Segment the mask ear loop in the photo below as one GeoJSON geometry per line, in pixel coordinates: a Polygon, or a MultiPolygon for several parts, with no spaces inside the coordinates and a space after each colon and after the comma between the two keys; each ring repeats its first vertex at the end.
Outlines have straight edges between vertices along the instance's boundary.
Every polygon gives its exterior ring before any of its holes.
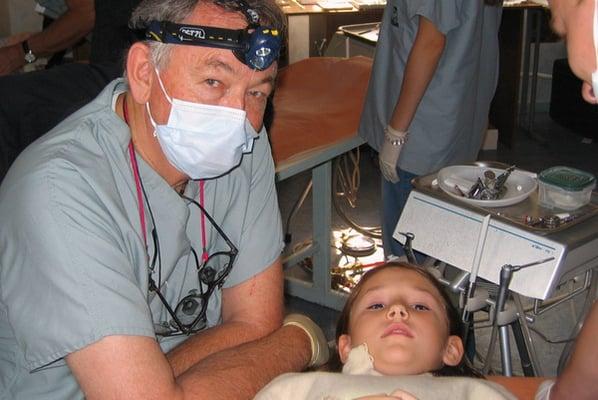
{"type": "Polygon", "coordinates": [[[160,77],[159,71],[158,71],[157,67],[154,66],[154,68],[158,81],[159,84],[163,93],[170,104],[172,105],[173,102],[171,97],[170,97],[166,91],[162,81],[160,77]]]}
{"type": "MultiPolygon", "coordinates": [[[[154,70],[156,74],[158,82],[161,88],[162,92],[166,98],[168,102],[172,105],[173,104],[172,99],[167,93],[164,86],[159,73],[158,69],[154,65],[154,70]]],[[[157,137],[157,132],[156,127],[157,125],[152,115],[149,104],[149,99],[145,104],[146,109],[151,123],[154,128],[153,135],[153,137],[157,137]]]]}

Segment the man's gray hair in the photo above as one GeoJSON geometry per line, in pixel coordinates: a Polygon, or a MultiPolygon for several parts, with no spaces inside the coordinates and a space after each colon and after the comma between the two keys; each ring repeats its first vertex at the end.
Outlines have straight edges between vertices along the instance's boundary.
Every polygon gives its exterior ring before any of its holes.
{"type": "MultiPolygon", "coordinates": [[[[131,16],[129,23],[129,28],[137,31],[145,29],[151,21],[168,21],[176,23],[181,23],[191,14],[201,1],[217,5],[228,11],[240,12],[239,3],[235,0],[144,0],[136,7],[131,16]]],[[[265,26],[269,26],[278,30],[283,36],[286,32],[285,17],[281,10],[274,0],[244,0],[248,5],[257,12],[260,18],[260,25],[265,26]]],[[[168,62],[172,46],[154,41],[147,40],[146,42],[150,49],[152,60],[158,69],[165,67],[168,62]]]]}

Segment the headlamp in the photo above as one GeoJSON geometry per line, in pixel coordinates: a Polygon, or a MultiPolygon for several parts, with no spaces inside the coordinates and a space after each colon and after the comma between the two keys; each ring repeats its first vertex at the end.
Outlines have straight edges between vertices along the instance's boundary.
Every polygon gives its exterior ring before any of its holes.
{"type": "Polygon", "coordinates": [[[173,23],[168,21],[152,21],[145,30],[145,39],[165,43],[210,47],[231,50],[236,57],[243,63],[255,70],[265,70],[278,59],[281,46],[281,36],[278,30],[268,27],[259,26],[251,23],[246,29],[235,30],[222,28],[173,23]]]}

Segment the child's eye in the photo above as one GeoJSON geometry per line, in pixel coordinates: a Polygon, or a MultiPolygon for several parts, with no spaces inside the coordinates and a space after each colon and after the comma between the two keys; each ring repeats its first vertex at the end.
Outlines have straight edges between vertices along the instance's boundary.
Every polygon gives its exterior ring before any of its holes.
{"type": "Polygon", "coordinates": [[[382,309],[384,308],[384,304],[380,303],[375,303],[370,305],[366,308],[369,310],[377,310],[382,309]]]}
{"type": "Polygon", "coordinates": [[[414,310],[419,311],[429,311],[430,309],[429,307],[423,304],[413,304],[412,307],[414,310]]]}

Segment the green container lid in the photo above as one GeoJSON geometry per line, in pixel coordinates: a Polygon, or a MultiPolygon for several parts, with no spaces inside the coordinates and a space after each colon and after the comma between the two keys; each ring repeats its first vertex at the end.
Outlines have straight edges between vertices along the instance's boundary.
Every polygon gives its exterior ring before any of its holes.
{"type": "Polygon", "coordinates": [[[581,191],[585,189],[589,186],[595,184],[595,178],[592,174],[573,168],[562,166],[555,166],[542,171],[538,176],[541,182],[555,186],[568,191],[581,191]]]}

